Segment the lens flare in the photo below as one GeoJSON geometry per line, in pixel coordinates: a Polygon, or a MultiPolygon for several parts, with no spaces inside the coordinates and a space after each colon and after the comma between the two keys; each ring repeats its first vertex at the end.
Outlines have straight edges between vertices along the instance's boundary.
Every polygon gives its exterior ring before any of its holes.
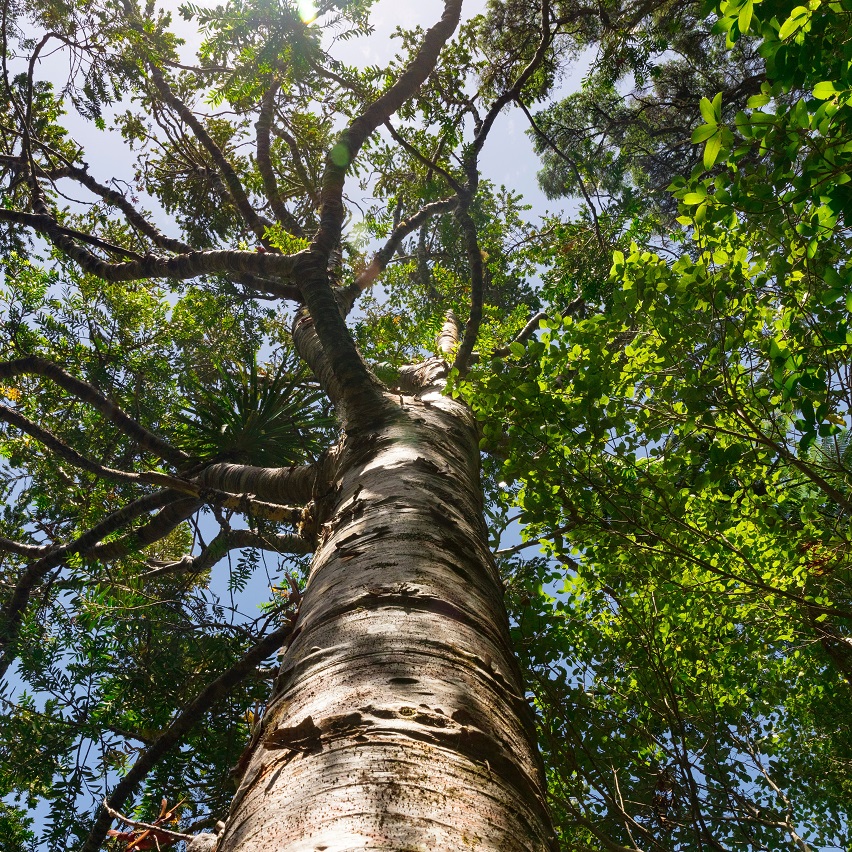
{"type": "Polygon", "coordinates": [[[316,4],[313,0],[298,0],[298,11],[301,18],[304,23],[311,23],[316,19],[318,11],[316,4]]]}

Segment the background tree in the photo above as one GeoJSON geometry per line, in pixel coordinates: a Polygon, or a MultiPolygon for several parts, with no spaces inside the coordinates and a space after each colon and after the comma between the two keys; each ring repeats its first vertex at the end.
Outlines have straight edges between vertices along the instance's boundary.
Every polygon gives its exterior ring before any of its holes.
{"type": "MultiPolygon", "coordinates": [[[[608,288],[585,289],[586,318],[550,316],[537,340],[491,365],[472,386],[492,446],[506,456],[496,476],[511,483],[531,542],[538,538],[567,571],[542,560],[516,566],[517,636],[538,685],[558,820],[577,843],[608,848],[847,848],[849,732],[844,709],[849,699],[850,597],[848,553],[848,324],[850,275],[848,215],[848,7],[729,4],[707,26],[729,49],[760,55],[767,77],[739,112],[728,111],[726,91],[705,94],[679,139],[695,142],[697,165],[670,184],[683,230],[657,235],[661,220],[656,212],[617,236],[633,243],[615,252],[608,288]]],[[[552,270],[548,287],[566,305],[586,282],[563,271],[552,270]]],[[[640,175],[622,193],[642,187],[643,154],[626,159],[640,175]]]]}

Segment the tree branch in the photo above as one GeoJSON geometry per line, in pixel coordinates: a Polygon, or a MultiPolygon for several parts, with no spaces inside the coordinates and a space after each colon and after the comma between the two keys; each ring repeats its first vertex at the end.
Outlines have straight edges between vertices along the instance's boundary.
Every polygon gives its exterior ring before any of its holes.
{"type": "Polygon", "coordinates": [[[324,455],[314,464],[281,468],[265,468],[225,463],[214,464],[201,471],[194,481],[203,488],[213,488],[238,494],[249,493],[261,499],[281,503],[293,503],[306,504],[328,488],[333,472],[336,457],[333,450],[324,455]]]}
{"type": "MultiPolygon", "coordinates": [[[[38,213],[33,213],[4,209],[0,209],[0,220],[14,224],[24,225],[48,236],[66,239],[72,241],[76,239],[100,249],[128,258],[137,262],[141,260],[141,256],[137,253],[108,242],[90,234],[60,225],[56,219],[46,212],[38,213]]],[[[45,212],[47,207],[42,207],[45,212]]]]}
{"type": "Polygon", "coordinates": [[[50,571],[58,566],[70,555],[86,551],[106,536],[114,532],[139,515],[157,509],[174,500],[176,495],[170,490],[163,490],[142,497],[113,513],[99,523],[70,542],[52,549],[22,572],[9,599],[0,610],[0,680],[4,676],[14,658],[13,651],[25,610],[32,590],[50,571]]]}
{"type": "Polygon", "coordinates": [[[321,191],[320,225],[310,247],[312,261],[299,283],[320,342],[333,372],[343,391],[342,406],[337,407],[344,421],[360,416],[380,417],[387,409],[381,386],[362,359],[347,328],[328,278],[327,270],[329,258],[339,245],[345,213],[342,197],[347,169],[370,134],[413,96],[435,67],[440,51],[457,26],[461,9],[461,0],[445,0],[443,14],[439,22],[425,33],[420,49],[396,82],[382,95],[350,123],[326,158],[321,191]],[[352,405],[366,401],[369,405],[352,405]]]}
{"type": "Polygon", "coordinates": [[[19,542],[4,538],[0,538],[0,552],[11,553],[29,558],[36,558],[40,557],[50,550],[51,545],[35,545],[19,542]]]}
{"type": "Polygon", "coordinates": [[[136,442],[141,448],[149,451],[178,468],[189,460],[189,456],[182,451],[174,448],[158,436],[146,429],[100,392],[92,385],[68,374],[57,365],[38,356],[30,356],[6,362],[0,362],[0,379],[6,379],[25,374],[36,374],[51,380],[80,400],[91,405],[122,431],[136,442]]]}
{"type": "Polygon", "coordinates": [[[320,197],[315,188],[307,172],[295,139],[285,130],[274,124],[271,127],[272,134],[283,140],[290,150],[293,167],[302,182],[303,186],[311,201],[317,208],[320,204],[320,197]]]}
{"type": "Polygon", "coordinates": [[[599,244],[603,250],[607,248],[601,232],[596,209],[589,195],[575,160],[563,152],[548,135],[540,128],[527,108],[518,95],[516,102],[527,118],[530,125],[534,131],[549,148],[569,165],[575,177],[592,216],[595,231],[599,244]]]}
{"type": "Polygon", "coordinates": [[[475,193],[478,182],[478,158],[493,124],[499,114],[505,106],[518,97],[523,87],[544,59],[552,40],[552,33],[550,29],[550,0],[541,0],[541,39],[533,57],[515,81],[515,83],[495,100],[484,117],[466,154],[464,163],[468,181],[467,191],[471,196],[475,193]]]}
{"type": "Polygon", "coordinates": [[[450,356],[458,345],[460,332],[458,319],[452,310],[447,310],[441,331],[436,338],[436,345],[439,353],[445,356],[450,356]]]}
{"type": "MultiPolygon", "coordinates": [[[[25,224],[47,237],[49,241],[87,273],[111,282],[117,282],[156,278],[187,279],[207,274],[245,274],[291,280],[298,264],[306,256],[305,252],[287,256],[278,254],[234,249],[194,251],[166,258],[149,255],[123,263],[113,263],[104,260],[76,243],[55,220],[40,197],[33,197],[34,214],[30,214],[0,209],[0,219],[25,224]]],[[[277,294],[290,298],[296,297],[297,290],[277,294]]],[[[80,240],[88,236],[81,235],[80,240]]]]}
{"type": "MultiPolygon", "coordinates": [[[[548,318],[549,315],[544,311],[540,311],[531,317],[527,323],[517,334],[511,342],[526,343],[540,327],[540,321],[548,318]]],[[[568,316],[575,317],[583,314],[586,306],[582,295],[573,300],[562,313],[562,316],[568,316]]],[[[494,350],[491,354],[491,357],[507,357],[511,352],[510,344],[494,350]]]]}
{"type": "Polygon", "coordinates": [[[104,562],[111,561],[125,556],[134,550],[140,550],[162,539],[195,513],[203,505],[201,501],[181,496],[163,508],[147,523],[118,539],[104,543],[98,543],[80,553],[85,556],[104,562]]]}
{"type": "Polygon", "coordinates": [[[297,535],[261,535],[248,530],[224,529],[195,557],[188,555],[177,561],[169,563],[148,562],[152,569],[141,576],[145,579],[154,578],[162,575],[179,573],[196,574],[214,567],[228,552],[235,549],[252,548],[267,550],[274,552],[303,555],[312,552],[314,548],[307,539],[297,535]]]}
{"type": "Polygon", "coordinates": [[[194,493],[194,489],[179,478],[156,472],[130,472],[106,467],[83,456],[58,438],[48,430],[39,426],[8,406],[0,403],[0,420],[9,423],[37,440],[57,455],[79,468],[109,481],[142,484],[158,485],[180,491],[188,489],[188,493],[194,493]]]}
{"type": "Polygon", "coordinates": [[[230,198],[248,226],[262,243],[266,229],[271,223],[260,216],[253,208],[237,174],[219,146],[215,142],[201,123],[187,106],[174,92],[161,71],[152,61],[147,61],[152,81],[163,99],[192,131],[198,141],[211,157],[226,185],[230,198]]]}
{"type": "Polygon", "coordinates": [[[458,208],[455,214],[462,228],[471,278],[471,309],[462,340],[457,352],[453,367],[463,374],[467,371],[482,319],[484,296],[484,274],[482,254],[478,242],[476,226],[465,205],[458,208]]]}
{"type": "Polygon", "coordinates": [[[350,311],[358,296],[372,284],[384,270],[394,255],[404,238],[413,232],[430,218],[454,210],[459,203],[457,197],[451,197],[432,202],[424,206],[415,214],[397,225],[385,244],[375,254],[369,264],[344,291],[344,302],[350,311]]]}
{"type": "MultiPolygon", "coordinates": [[[[107,800],[108,807],[114,810],[120,810],[152,769],[173,747],[177,745],[213,706],[217,702],[228,695],[234,686],[255,670],[258,664],[275,652],[286,640],[292,630],[292,624],[288,623],[269,634],[248,651],[237,663],[205,687],[175,718],[169,726],[154,743],[143,751],[133,766],[115,787],[107,800]]],[[[112,821],[110,814],[102,807],[88,836],[78,852],[97,852],[100,848],[112,821]]]]}
{"type": "Polygon", "coordinates": [[[292,235],[303,236],[303,229],[285,206],[280,194],[270,158],[270,132],[276,95],[281,85],[277,79],[273,79],[263,96],[256,126],[256,157],[266,196],[275,217],[292,235]]]}
{"type": "Polygon", "coordinates": [[[306,363],[316,378],[320,386],[335,407],[345,407],[345,396],[343,384],[339,381],[324,350],[316,331],[313,319],[307,311],[303,309],[295,314],[292,327],[292,336],[294,347],[297,353],[306,363]]]}
{"type": "Polygon", "coordinates": [[[342,202],[342,191],[347,169],[370,134],[385,122],[410,98],[417,92],[434,68],[441,50],[454,32],[460,18],[461,0],[444,0],[444,9],[441,19],[424,34],[422,45],[415,56],[395,83],[357,117],[341,135],[337,146],[327,157],[322,183],[321,200],[320,229],[315,238],[314,248],[327,258],[339,242],[344,213],[342,202]]]}
{"type": "Polygon", "coordinates": [[[453,191],[460,195],[464,195],[464,189],[460,183],[445,169],[437,164],[435,160],[429,158],[408,142],[401,135],[391,124],[388,119],[384,124],[393,139],[402,147],[430,170],[436,172],[442,176],[453,191]]]}

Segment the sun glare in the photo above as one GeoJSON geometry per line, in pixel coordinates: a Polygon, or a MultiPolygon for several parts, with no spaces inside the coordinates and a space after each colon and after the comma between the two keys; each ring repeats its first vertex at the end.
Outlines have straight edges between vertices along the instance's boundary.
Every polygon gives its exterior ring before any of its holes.
{"type": "Polygon", "coordinates": [[[311,23],[317,16],[317,8],[316,3],[311,0],[298,0],[298,10],[301,18],[304,23],[311,23]]]}

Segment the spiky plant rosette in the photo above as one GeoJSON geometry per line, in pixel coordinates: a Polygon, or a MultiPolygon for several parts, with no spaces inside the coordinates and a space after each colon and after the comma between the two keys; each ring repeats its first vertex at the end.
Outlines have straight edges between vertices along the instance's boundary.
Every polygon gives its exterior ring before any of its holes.
{"type": "Polygon", "coordinates": [[[195,376],[186,383],[187,400],[180,418],[184,426],[180,444],[195,457],[204,460],[230,461],[260,466],[282,466],[299,463],[315,458],[327,444],[334,422],[323,394],[304,366],[291,356],[282,353],[268,365],[258,365],[256,354],[244,364],[214,362],[211,379],[204,381],[195,376]]]}

